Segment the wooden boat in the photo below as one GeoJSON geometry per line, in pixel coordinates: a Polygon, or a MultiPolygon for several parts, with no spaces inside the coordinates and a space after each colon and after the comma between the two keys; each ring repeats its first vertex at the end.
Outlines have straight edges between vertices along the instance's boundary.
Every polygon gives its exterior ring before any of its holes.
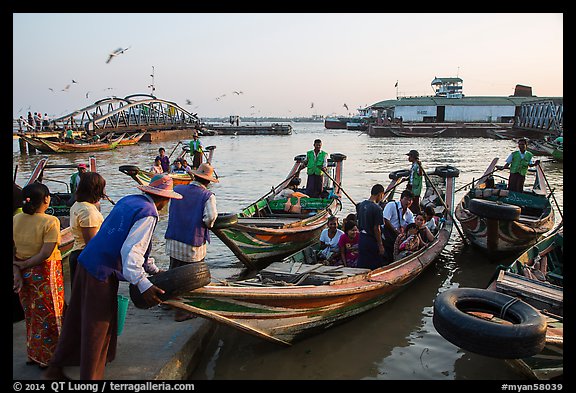
{"type": "MultiPolygon", "coordinates": [[[[146,132],[147,131],[143,131],[141,132],[137,132],[126,135],[122,138],[118,144],[118,146],[129,146],[137,144],[142,138],[146,132]]],[[[113,134],[112,135],[110,139],[114,139],[114,137],[118,137],[117,135],[113,134]]]]}
{"type": "Polygon", "coordinates": [[[347,122],[348,122],[350,118],[348,117],[329,117],[324,120],[324,127],[327,129],[347,129],[347,122]]]}
{"type": "Polygon", "coordinates": [[[554,151],[555,147],[549,142],[545,140],[529,140],[527,144],[526,150],[530,151],[532,154],[540,156],[552,156],[552,152],[554,151]]]}
{"type": "Polygon", "coordinates": [[[540,165],[536,165],[536,176],[532,188],[523,192],[515,192],[507,190],[507,179],[493,174],[499,158],[495,158],[478,181],[473,184],[470,190],[456,207],[455,216],[461,222],[464,233],[471,242],[488,253],[517,252],[524,250],[538,241],[544,234],[552,229],[554,225],[554,212],[547,193],[545,176],[540,165]],[[502,178],[499,184],[494,184],[494,176],[502,178]]]}
{"type": "MultiPolygon", "coordinates": [[[[141,169],[135,165],[123,165],[118,168],[121,172],[126,174],[135,180],[139,184],[144,185],[148,185],[151,179],[156,174],[149,171],[141,169]]],[[[174,187],[175,185],[189,184],[193,180],[194,176],[187,173],[180,174],[174,173],[169,173],[169,175],[173,180],[174,187]]],[[[206,163],[212,163],[213,154],[216,146],[208,146],[205,148],[208,152],[206,163]]],[[[189,152],[189,146],[185,144],[182,147],[182,151],[177,158],[184,158],[189,152]]],[[[191,163],[193,160],[187,160],[191,163]]]]}
{"type": "MultiPolygon", "coordinates": [[[[55,215],[60,220],[61,228],[65,228],[69,226],[69,222],[70,208],[72,204],[73,196],[69,189],[68,182],[58,181],[60,183],[64,183],[66,186],[66,192],[50,192],[51,197],[50,204],[45,214],[55,215]]],[[[44,180],[44,173],[46,169],[69,169],[73,171],[77,170],[77,164],[48,164],[49,157],[42,157],[38,162],[23,187],[36,182],[42,183],[44,180]]],[[[89,171],[96,172],[96,158],[93,156],[89,156],[89,171]]],[[[21,190],[23,188],[14,182],[15,187],[21,190]]]]}
{"type": "Polygon", "coordinates": [[[42,138],[27,136],[19,136],[23,139],[42,152],[47,153],[74,153],[89,152],[111,150],[117,147],[125,134],[123,134],[107,142],[83,142],[79,143],[59,142],[54,141],[47,138],[42,138]]]}
{"type": "Polygon", "coordinates": [[[293,178],[298,178],[300,171],[305,168],[306,155],[299,155],[294,158],[295,162],[287,176],[280,184],[238,213],[230,214],[219,214],[212,231],[238,258],[249,269],[258,270],[264,268],[272,262],[280,260],[316,242],[327,223],[329,216],[337,214],[341,209],[340,196],[341,192],[342,166],[346,156],[339,153],[333,153],[328,160],[328,170],[333,172],[332,180],[323,190],[324,198],[289,198],[275,199],[275,196],[287,187],[293,178]],[[286,210],[289,205],[298,206],[300,212],[286,210]]]}
{"type": "Polygon", "coordinates": [[[563,228],[561,224],[542,240],[527,249],[508,266],[500,265],[487,288],[471,292],[463,288],[446,291],[435,300],[433,322],[439,333],[449,341],[466,350],[486,356],[506,359],[509,364],[529,378],[542,380],[563,378],[563,228]],[[509,311],[503,312],[499,302],[506,302],[509,311]],[[536,330],[532,321],[538,321],[543,328],[536,330]],[[526,312],[532,314],[531,323],[525,320],[526,312]]]}
{"type": "MultiPolygon", "coordinates": [[[[434,239],[425,248],[392,263],[374,270],[336,266],[327,266],[317,263],[309,248],[300,251],[279,262],[274,263],[259,272],[255,278],[213,283],[190,292],[183,296],[165,301],[167,304],[215,321],[279,344],[288,345],[305,337],[322,331],[382,304],[391,299],[416,278],[438,257],[448,242],[453,227],[452,212],[454,204],[454,185],[457,174],[453,171],[441,172],[445,177],[444,200],[448,208],[443,210],[438,231],[434,239]]],[[[434,189],[427,188],[425,197],[436,206],[439,198],[433,199],[434,189]]],[[[402,180],[395,175],[387,189],[390,193],[402,180]]]]}
{"type": "Polygon", "coordinates": [[[390,127],[389,131],[396,136],[401,137],[437,137],[439,136],[446,131],[447,127],[440,130],[436,130],[427,132],[421,131],[407,131],[390,127]]]}

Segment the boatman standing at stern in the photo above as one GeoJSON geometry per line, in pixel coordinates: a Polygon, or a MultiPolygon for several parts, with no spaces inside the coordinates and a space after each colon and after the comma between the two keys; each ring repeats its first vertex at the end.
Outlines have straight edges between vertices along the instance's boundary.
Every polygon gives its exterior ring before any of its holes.
{"type": "Polygon", "coordinates": [[[518,149],[510,154],[506,160],[506,164],[503,166],[497,166],[497,169],[501,170],[510,168],[510,173],[508,183],[508,188],[510,191],[523,192],[525,179],[528,167],[532,167],[539,164],[539,159],[532,163],[533,154],[526,150],[527,145],[527,141],[524,137],[518,140],[518,149]]]}
{"type": "Polygon", "coordinates": [[[406,154],[410,163],[411,161],[410,174],[409,181],[407,187],[408,190],[412,191],[413,195],[413,202],[410,206],[410,210],[415,214],[420,213],[420,197],[422,189],[422,179],[423,173],[420,160],[419,159],[419,152],[416,150],[411,150],[406,154]]]}
{"type": "Polygon", "coordinates": [[[198,132],[194,130],[193,138],[190,142],[190,154],[192,155],[193,159],[192,165],[192,169],[195,169],[199,168],[199,167],[202,162],[203,150],[203,146],[201,142],[198,137],[198,132]]]}
{"type": "Polygon", "coordinates": [[[306,161],[308,179],[307,177],[306,193],[310,198],[319,198],[323,188],[323,171],[326,171],[327,167],[328,154],[325,151],[321,150],[322,142],[319,138],[314,141],[314,149],[307,152],[306,161]]]}

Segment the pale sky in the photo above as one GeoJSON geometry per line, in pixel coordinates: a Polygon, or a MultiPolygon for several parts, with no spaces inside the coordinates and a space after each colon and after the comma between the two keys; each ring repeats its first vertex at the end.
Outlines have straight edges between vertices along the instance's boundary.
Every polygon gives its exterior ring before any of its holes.
{"type": "Polygon", "coordinates": [[[174,102],[201,117],[254,116],[279,116],[286,117],[355,114],[357,108],[396,97],[396,89],[400,95],[429,95],[433,93],[430,83],[436,77],[459,77],[463,79],[463,93],[468,96],[507,96],[513,94],[516,83],[531,86],[534,96],[563,96],[563,13],[425,13],[419,14],[385,13],[293,13],[221,14],[217,13],[149,14],[80,13],[52,14],[14,13],[13,19],[13,117],[37,111],[59,117],[111,95],[120,97],[140,93],[151,93],[150,85],[154,80],[156,97],[174,102]],[[106,63],[109,54],[119,47],[129,49],[106,63]]]}

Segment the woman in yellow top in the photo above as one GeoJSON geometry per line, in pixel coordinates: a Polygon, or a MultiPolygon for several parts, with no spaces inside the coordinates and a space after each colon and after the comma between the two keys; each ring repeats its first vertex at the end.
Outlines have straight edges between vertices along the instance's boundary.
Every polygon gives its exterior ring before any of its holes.
{"type": "Polygon", "coordinates": [[[27,344],[28,364],[37,364],[42,367],[46,367],[56,347],[61,327],[64,304],[64,287],[61,256],[58,246],[61,242],[60,223],[57,217],[45,214],[50,202],[50,193],[46,185],[39,183],[34,183],[24,187],[22,191],[23,205],[23,212],[13,216],[13,232],[14,254],[13,261],[14,291],[18,293],[24,310],[27,333],[27,344]]]}
{"type": "Polygon", "coordinates": [[[76,200],[70,209],[70,225],[74,239],[74,244],[69,257],[70,275],[71,287],[73,282],[76,269],[78,256],[87,244],[95,235],[99,229],[104,219],[100,211],[100,200],[104,197],[106,182],[104,178],[97,172],[87,172],[83,176],[75,195],[76,200]]]}

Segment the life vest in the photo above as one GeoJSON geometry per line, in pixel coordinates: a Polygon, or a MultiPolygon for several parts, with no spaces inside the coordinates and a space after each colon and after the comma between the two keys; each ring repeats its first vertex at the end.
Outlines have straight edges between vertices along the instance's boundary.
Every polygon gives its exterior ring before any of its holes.
{"type": "Polygon", "coordinates": [[[523,176],[525,176],[530,162],[533,156],[531,152],[525,150],[524,157],[521,157],[520,151],[514,151],[512,154],[512,161],[510,167],[510,173],[518,173],[523,176]]]}
{"type": "Polygon", "coordinates": [[[313,150],[307,151],[307,175],[322,175],[322,169],[325,159],[327,153],[321,150],[316,157],[313,150]]]}

